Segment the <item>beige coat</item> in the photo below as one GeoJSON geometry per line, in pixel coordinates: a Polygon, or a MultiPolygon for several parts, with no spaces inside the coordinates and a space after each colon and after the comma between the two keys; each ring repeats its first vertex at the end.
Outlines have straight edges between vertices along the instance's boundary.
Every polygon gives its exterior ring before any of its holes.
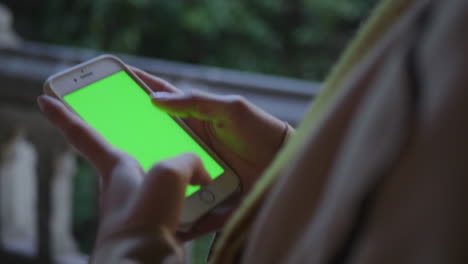
{"type": "Polygon", "coordinates": [[[403,1],[386,2],[382,8],[398,10],[393,17],[379,18],[381,33],[375,40],[375,20],[366,30],[372,33],[364,34],[345,59],[351,67],[342,66],[327,87],[333,94],[318,115],[314,111],[314,106],[297,133],[266,174],[253,194],[230,224],[215,252],[212,263],[425,263],[468,263],[468,106],[468,44],[468,1],[460,0],[431,1],[427,0],[403,1]],[[277,177],[277,182],[269,189],[277,177]],[[335,76],[341,72],[344,76],[335,76]]]}

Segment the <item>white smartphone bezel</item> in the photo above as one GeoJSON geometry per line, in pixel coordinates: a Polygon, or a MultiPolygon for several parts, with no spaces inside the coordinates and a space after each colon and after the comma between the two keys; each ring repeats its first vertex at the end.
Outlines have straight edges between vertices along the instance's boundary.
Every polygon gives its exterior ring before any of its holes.
{"type": "MultiPolygon", "coordinates": [[[[71,111],[76,112],[63,100],[63,96],[120,71],[124,70],[132,78],[149,94],[152,90],[118,58],[112,55],[102,55],[67,69],[51,76],[47,79],[44,85],[44,92],[49,95],[56,97],[66,105],[71,111]]],[[[227,164],[222,160],[180,119],[176,117],[171,117],[190,135],[222,166],[225,171],[222,175],[215,179],[212,184],[203,188],[186,198],[180,220],[180,229],[186,229],[199,219],[233,194],[239,190],[239,178],[227,164]]]]}

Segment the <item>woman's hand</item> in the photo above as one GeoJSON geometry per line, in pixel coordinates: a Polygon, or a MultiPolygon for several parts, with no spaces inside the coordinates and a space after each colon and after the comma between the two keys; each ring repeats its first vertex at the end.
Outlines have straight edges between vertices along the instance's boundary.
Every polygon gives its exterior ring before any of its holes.
{"type": "Polygon", "coordinates": [[[131,69],[153,90],[152,99],[156,106],[174,116],[182,117],[192,130],[232,168],[240,178],[241,184],[241,195],[224,205],[229,210],[223,210],[221,214],[215,212],[207,216],[190,231],[184,234],[179,234],[182,239],[186,240],[221,227],[236,207],[244,194],[248,193],[265,168],[269,165],[282,145],[286,133],[289,128],[287,124],[270,115],[238,96],[223,96],[198,92],[184,93],[163,80],[135,68],[131,69]]]}
{"type": "MultiPolygon", "coordinates": [[[[100,223],[96,245],[95,254],[101,254],[100,261],[108,258],[110,254],[103,254],[101,249],[117,243],[122,247],[121,241],[131,241],[127,253],[135,257],[141,253],[149,258],[159,250],[155,244],[158,237],[162,236],[161,230],[165,230],[174,236],[178,224],[185,196],[185,192],[187,184],[207,185],[212,181],[198,157],[193,154],[183,154],[175,158],[158,162],[146,175],[135,159],[108,144],[98,133],[77,116],[69,111],[61,102],[54,98],[43,95],[38,100],[40,107],[51,123],[60,129],[72,145],[86,157],[96,168],[100,175],[100,223]],[[132,252],[131,248],[148,248],[140,252],[132,252]],[[138,245],[131,244],[137,240],[138,245]],[[154,249],[147,249],[153,245],[154,249]]],[[[164,241],[160,244],[168,243],[164,241]]]]}

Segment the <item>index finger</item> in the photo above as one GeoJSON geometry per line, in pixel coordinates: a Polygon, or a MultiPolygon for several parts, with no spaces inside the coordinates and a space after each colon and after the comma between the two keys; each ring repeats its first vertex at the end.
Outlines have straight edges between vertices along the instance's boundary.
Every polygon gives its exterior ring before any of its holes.
{"type": "Polygon", "coordinates": [[[181,91],[172,85],[168,82],[162,79],[148,73],[142,70],[132,66],[128,66],[143,82],[147,84],[150,89],[154,92],[160,92],[181,93],[181,91]]]}
{"type": "Polygon", "coordinates": [[[65,107],[65,105],[58,100],[48,95],[41,95],[37,100],[41,110],[52,124],[61,130],[68,141],[92,163],[94,164],[101,173],[108,172],[119,158],[117,150],[113,147],[98,133],[75,114],[65,107]]]}

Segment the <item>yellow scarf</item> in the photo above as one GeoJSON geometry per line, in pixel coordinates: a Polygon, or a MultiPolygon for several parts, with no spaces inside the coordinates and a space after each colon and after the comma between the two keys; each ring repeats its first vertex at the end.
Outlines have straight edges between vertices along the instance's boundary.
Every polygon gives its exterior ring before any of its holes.
{"type": "Polygon", "coordinates": [[[244,245],[252,223],[263,199],[277,179],[281,174],[282,169],[286,167],[299,151],[304,141],[312,132],[315,128],[322,114],[327,111],[327,106],[331,105],[333,99],[355,68],[394,23],[401,15],[414,1],[408,0],[382,0],[373,13],[351,42],[340,59],[327,78],[319,95],[314,101],[296,132],[294,136],[277,156],[275,160],[262,176],[251,192],[245,199],[241,206],[226,225],[224,232],[219,241],[215,247],[213,257],[210,263],[234,263],[238,254],[244,245]]]}

